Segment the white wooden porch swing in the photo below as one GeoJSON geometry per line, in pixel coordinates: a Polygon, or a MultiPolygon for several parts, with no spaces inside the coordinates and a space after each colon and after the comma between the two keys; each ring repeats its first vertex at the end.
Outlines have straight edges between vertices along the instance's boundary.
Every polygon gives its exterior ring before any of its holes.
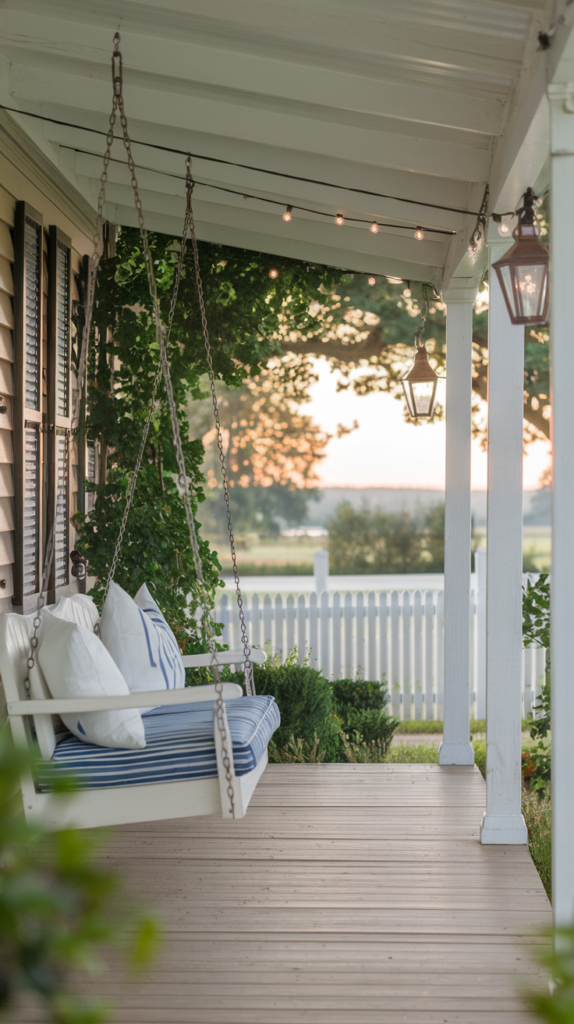
{"type": "MultiPolygon", "coordinates": [[[[228,487],[191,199],[194,185],[189,157],[186,166],[186,207],[181,244],[167,326],[162,323],[153,267],[138,189],[122,93],[122,60],[119,48],[120,36],[115,34],[112,61],[113,101],[102,174],[84,326],[72,423],[77,427],[81,400],[86,384],[88,349],[97,272],[100,260],[105,189],[116,120],[119,115],[141,234],[160,357],[145,426],[104,595],[105,602],[117,566],[162,376],[165,382],[179,471],[178,486],[184,503],[198,587],[203,608],[203,623],[209,643],[209,653],[182,657],[184,668],[210,667],[215,683],[175,690],[147,691],[116,696],[53,699],[45,686],[38,685],[37,653],[42,623],[42,613],[54,555],[54,526],[48,538],[36,613],[32,615],[6,614],[0,617],[0,670],[7,700],[7,710],[14,741],[21,745],[32,745],[42,730],[56,743],[52,716],[148,707],[155,704],[164,709],[176,705],[183,715],[189,706],[213,700],[213,738],[217,773],[171,781],[124,784],[116,775],[114,784],[79,789],[64,799],[42,781],[42,771],[24,776],[21,784],[26,817],[40,819],[49,829],[67,826],[87,827],[219,813],[228,818],[242,818],[267,763],[266,743],[254,767],[241,774],[236,773],[231,732],[224,700],[251,702],[255,697],[252,664],[265,662],[265,652],[250,649],[243,612],[230,511],[228,487]],[[194,484],[188,479],[171,382],[168,349],[189,232],[192,242],[195,273],[216,426],[241,628],[243,649],[218,652],[210,618],[189,489],[194,484]],[[221,682],[220,665],[244,664],[246,697],[238,683],[221,682]]],[[[98,614],[90,598],[80,597],[67,602],[67,617],[99,634],[98,614]]],[[[138,754],[137,750],[112,751],[126,767],[138,754]]],[[[110,754],[109,748],[87,747],[96,757],[110,754]]]]}

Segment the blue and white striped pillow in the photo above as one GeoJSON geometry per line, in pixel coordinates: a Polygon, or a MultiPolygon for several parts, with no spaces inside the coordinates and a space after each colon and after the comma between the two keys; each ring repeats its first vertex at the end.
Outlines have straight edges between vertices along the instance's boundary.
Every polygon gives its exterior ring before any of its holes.
{"type": "Polygon", "coordinates": [[[125,678],[130,692],[141,692],[183,688],[185,684],[185,671],[176,639],[162,614],[145,585],[141,587],[134,601],[121,587],[112,582],[103,608],[100,625],[101,639],[125,678]]]}
{"type": "Polygon", "coordinates": [[[179,647],[172,631],[159,608],[149,592],[147,585],[143,584],[137,593],[134,600],[140,611],[141,618],[145,633],[150,665],[159,667],[165,682],[166,689],[180,688],[185,686],[185,672],[179,647]]]}

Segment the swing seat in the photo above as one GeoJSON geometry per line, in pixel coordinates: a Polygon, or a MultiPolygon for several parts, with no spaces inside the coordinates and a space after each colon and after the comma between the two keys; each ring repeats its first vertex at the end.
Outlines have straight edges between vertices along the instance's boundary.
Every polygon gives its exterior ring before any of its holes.
{"type": "MultiPolygon", "coordinates": [[[[214,728],[215,685],[211,684],[176,690],[148,691],[123,696],[58,699],[25,699],[24,683],[33,617],[9,613],[0,616],[0,670],[7,700],[7,712],[15,742],[20,745],[34,744],[33,717],[160,705],[142,716],[148,745],[142,750],[111,749],[84,743],[69,735],[56,745],[52,759],[39,762],[34,777],[27,775],[22,778],[22,796],[27,819],[40,819],[47,828],[56,829],[69,826],[90,828],[100,826],[212,814],[232,818],[219,729],[214,728]],[[52,790],[57,780],[71,776],[77,789],[65,796],[52,790]]],[[[243,817],[267,762],[267,743],[279,724],[279,712],[273,697],[244,697],[238,683],[223,683],[227,748],[233,752],[231,769],[235,819],[243,817]]],[[[241,665],[244,660],[243,651],[226,651],[217,656],[219,663],[241,665]]],[[[199,667],[211,664],[211,655],[184,656],[184,667],[199,667]]],[[[252,651],[253,661],[263,663],[265,652],[252,651]]],[[[85,611],[78,603],[78,620],[85,625],[85,611]]]]}

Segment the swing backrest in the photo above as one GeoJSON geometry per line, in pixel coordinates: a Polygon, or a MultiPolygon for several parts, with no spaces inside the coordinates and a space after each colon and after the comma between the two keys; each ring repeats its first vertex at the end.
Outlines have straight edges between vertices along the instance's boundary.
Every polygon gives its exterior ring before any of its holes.
{"type": "MultiPolygon", "coordinates": [[[[27,674],[27,661],[30,654],[30,638],[33,632],[33,621],[36,613],[25,615],[14,613],[0,614],[0,674],[7,702],[26,700],[26,692],[24,684],[27,674]]],[[[97,611],[90,598],[75,594],[74,599],[65,599],[47,608],[69,621],[73,621],[92,630],[97,620],[97,611]]],[[[49,715],[35,715],[32,719],[43,757],[51,756],[56,745],[56,731],[59,720],[49,715]]],[[[38,699],[49,699],[50,693],[37,662],[32,675],[33,698],[38,699]]]]}

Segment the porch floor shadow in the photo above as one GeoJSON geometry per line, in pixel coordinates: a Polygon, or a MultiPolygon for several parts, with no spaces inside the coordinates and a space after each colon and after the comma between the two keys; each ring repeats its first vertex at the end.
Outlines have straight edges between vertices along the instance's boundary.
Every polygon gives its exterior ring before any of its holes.
{"type": "Polygon", "coordinates": [[[485,802],[485,784],[477,768],[415,764],[390,765],[270,765],[261,780],[245,820],[233,823],[213,817],[124,826],[114,831],[104,859],[124,873],[128,892],[158,909],[164,936],[161,958],[145,976],[126,981],[117,970],[92,985],[115,1005],[113,1024],[437,1024],[522,1024],[532,1020],[518,994],[542,976],[532,956],[551,920],[550,905],[526,847],[481,847],[479,829],[485,802]]]}

